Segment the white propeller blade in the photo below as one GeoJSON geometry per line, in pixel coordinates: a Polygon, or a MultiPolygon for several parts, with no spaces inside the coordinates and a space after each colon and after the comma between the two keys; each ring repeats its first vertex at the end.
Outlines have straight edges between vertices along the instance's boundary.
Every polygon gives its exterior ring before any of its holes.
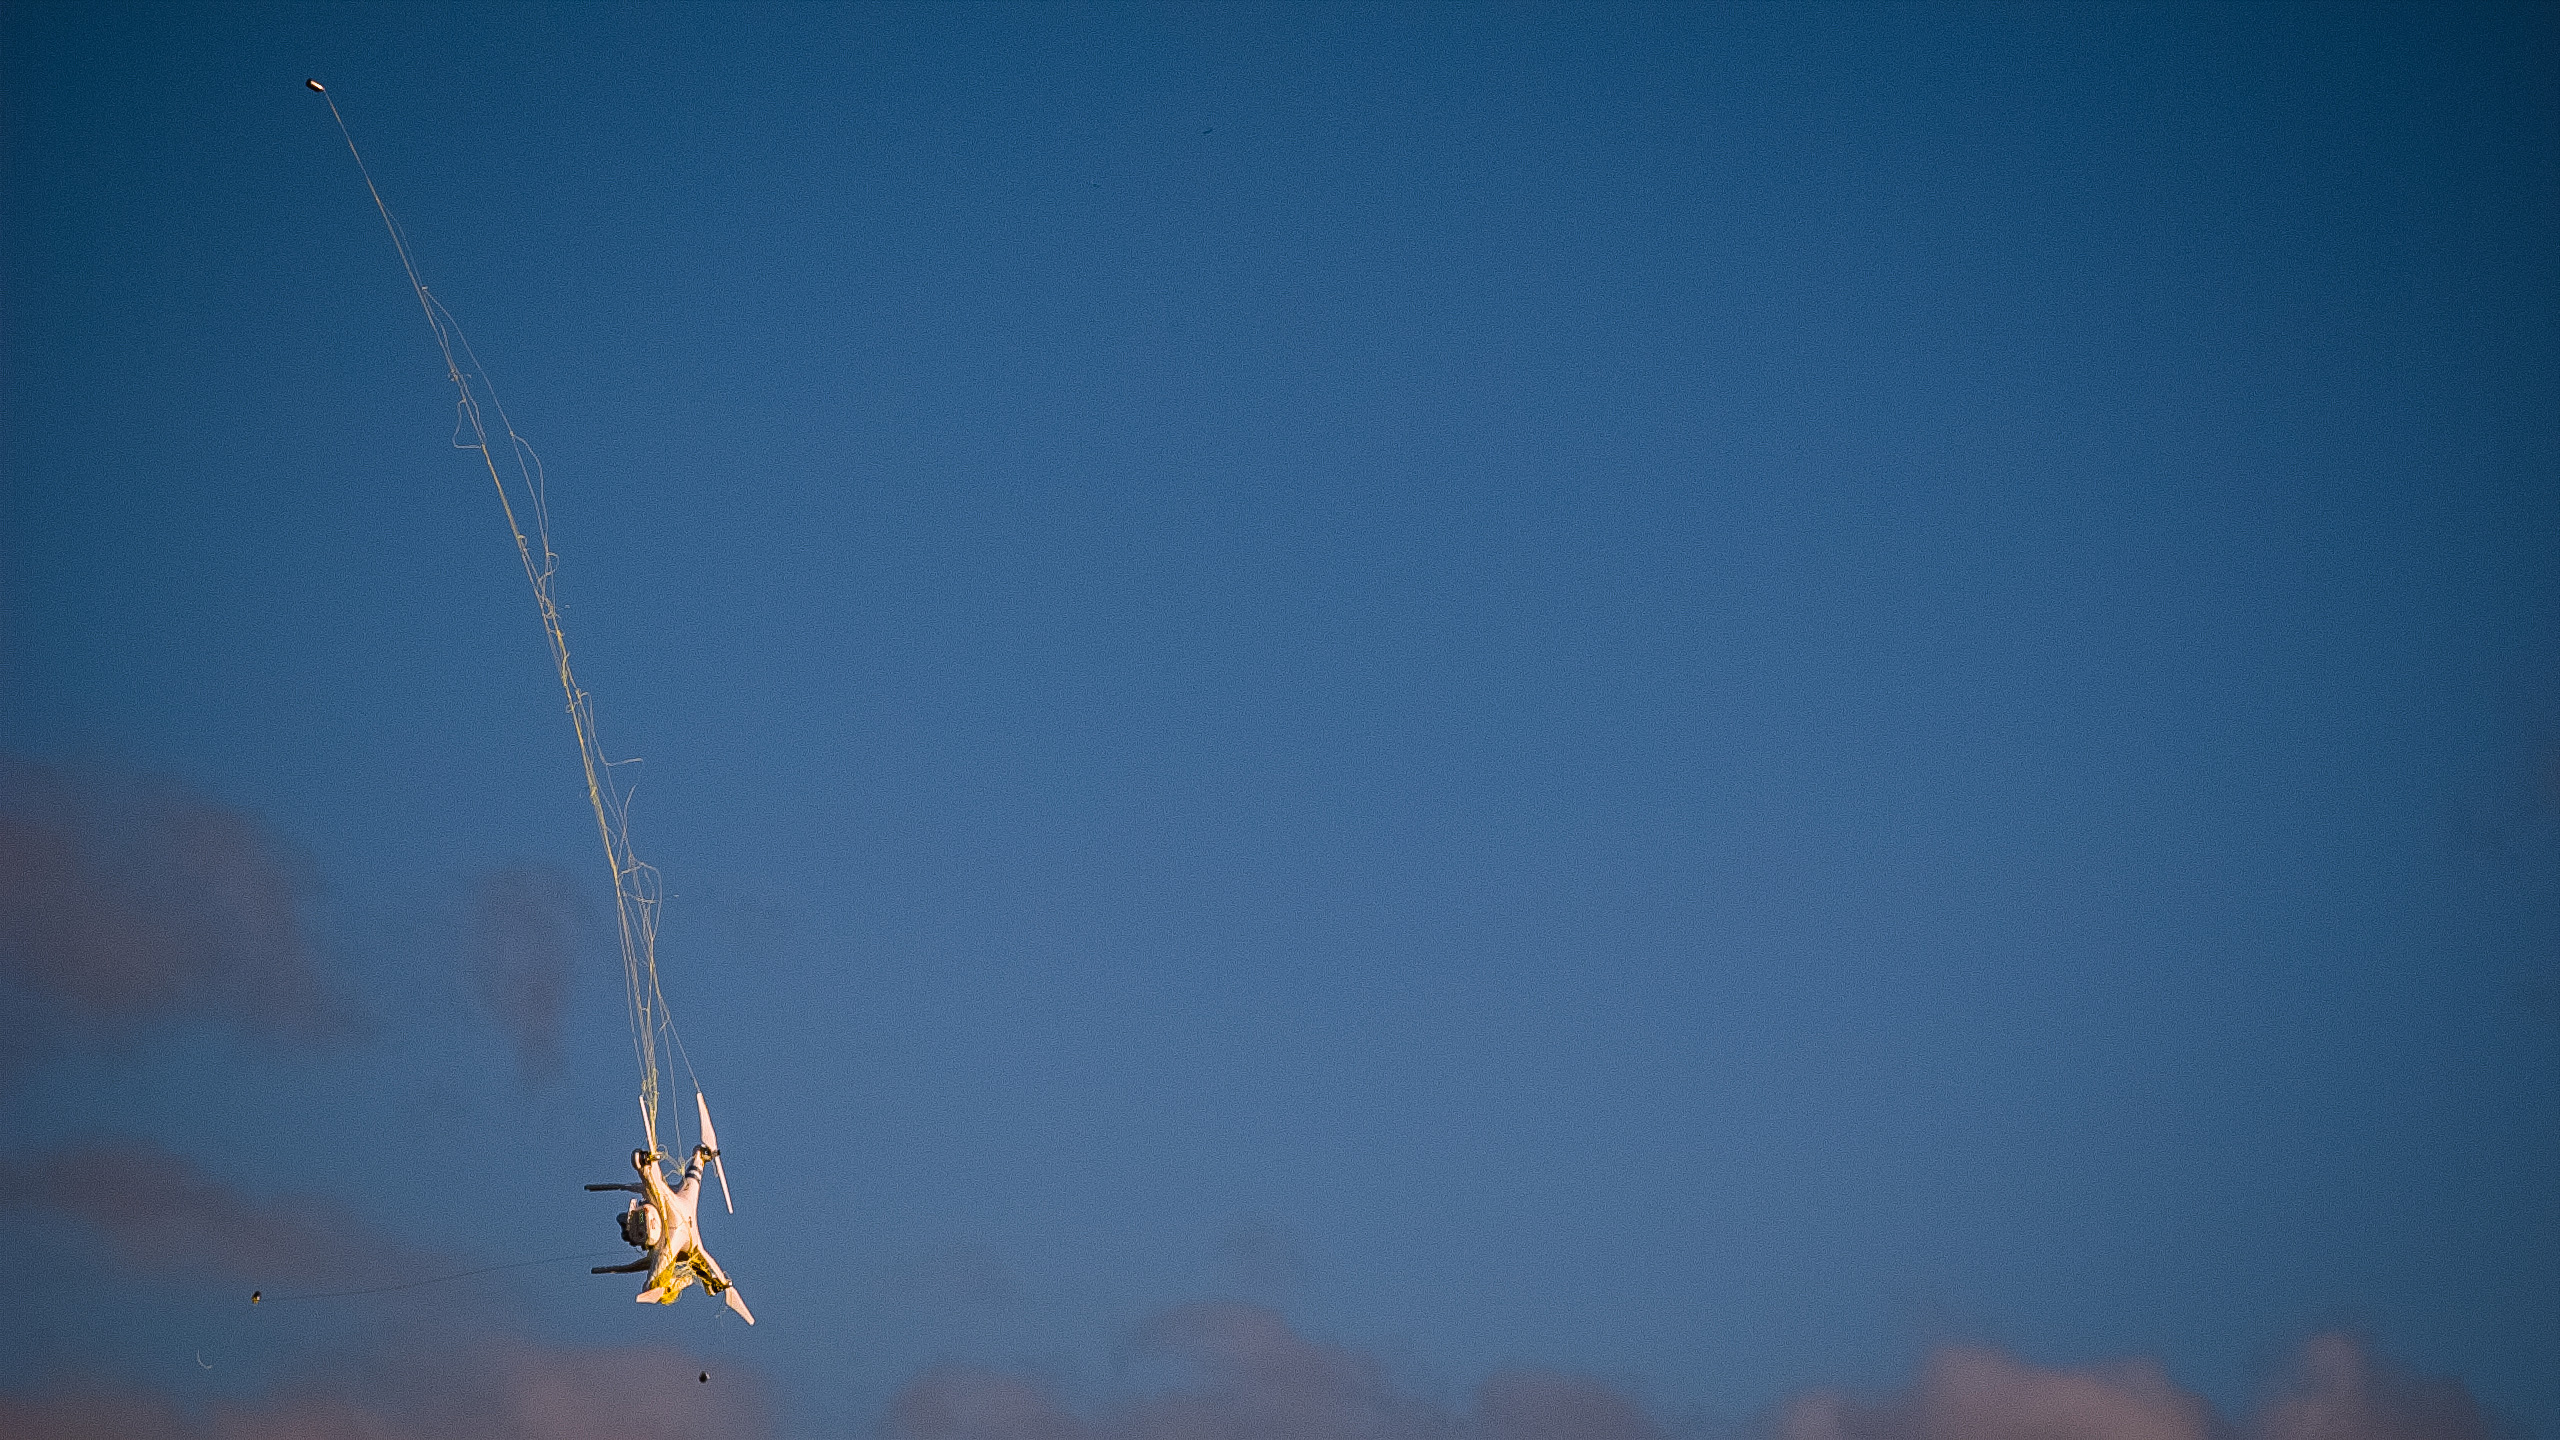
{"type": "Polygon", "coordinates": [[[734,1214],[734,1205],[725,1176],[725,1167],[717,1153],[720,1149],[704,1097],[697,1089],[697,1104],[701,1127],[702,1143],[714,1151],[713,1164],[721,1185],[725,1205],[730,1213],[734,1214]]]}

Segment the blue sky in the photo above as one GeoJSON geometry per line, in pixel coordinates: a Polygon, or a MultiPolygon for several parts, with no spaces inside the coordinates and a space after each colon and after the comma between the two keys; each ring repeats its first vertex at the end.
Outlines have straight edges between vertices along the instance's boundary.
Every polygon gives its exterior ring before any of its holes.
{"type": "Polygon", "coordinates": [[[2338,1330],[2534,1435],[2560,1423],[2560,66],[2549,8],[73,7],[17,4],[5,12],[5,465],[0,682],[15,834],[73,836],[71,870],[23,870],[5,974],[24,1024],[6,1131],[29,1153],[169,1161],[291,1232],[358,1236],[305,1289],[611,1246],[605,1181],[636,1140],[601,868],[531,600],[390,245],[307,74],[329,83],[422,264],[546,462],[568,632],[611,751],[643,757],[634,840],[666,876],[665,984],[719,1117],[742,1207],[710,1236],[766,1322],[749,1333],[700,1303],[647,1313],[570,1264],[238,1321],[250,1258],[150,1259],[109,1212],[39,1183],[19,1220],[77,1279],[0,1324],[21,1396],[95,1382],[193,1417],[386,1364],[415,1326],[497,1327],[532,1347],[672,1346],[757,1379],[779,1434],[873,1434],[924,1374],[1028,1375],[1088,1417],[1155,1383],[1128,1347],[1172,1306],[1246,1300],[1427,1396],[1527,1366],[1596,1377],[1664,1423],[1748,1424],[1815,1386],[1885,1393],[1966,1343],[2058,1370],[2144,1355],[2230,1416],[2248,1414],[2306,1336],[2338,1330]],[[165,904],[225,935],[227,886],[272,874],[294,927],[158,944],[159,990],[81,990],[74,920],[165,904]],[[553,1013],[488,977],[566,986],[553,1013]],[[46,900],[74,869],[113,904],[46,900]],[[506,949],[505,896],[543,921],[506,949]]]}

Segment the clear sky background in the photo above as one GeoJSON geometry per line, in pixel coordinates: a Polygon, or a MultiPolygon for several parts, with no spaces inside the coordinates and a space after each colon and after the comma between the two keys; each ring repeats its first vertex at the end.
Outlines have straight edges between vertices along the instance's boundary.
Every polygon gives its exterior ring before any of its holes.
{"type": "MultiPolygon", "coordinates": [[[[287,1412],[440,1429],[459,1400],[589,1393],[707,1432],[1017,1438],[1265,1403],[1285,1370],[1494,1435],[1799,1428],[1826,1387],[1906,1420],[1965,1355],[2028,1380],[2139,1357],[2240,1425],[2341,1354],[2441,1418],[2392,1435],[2560,1434],[2560,35],[2551,7],[106,7],[9,4],[0,59],[5,308],[0,974],[16,1293],[0,1320],[0,1417],[121,1404],[136,1435],[287,1412]],[[740,1210],[706,1229],[763,1323],[750,1332],[697,1295],[663,1312],[573,1260],[368,1297],[290,1300],[616,1245],[606,1196],[638,1135],[603,871],[534,610],[478,457],[449,451],[452,393],[363,186],[307,75],[329,84],[418,256],[548,466],[567,628],[611,752],[642,757],[634,839],[667,878],[664,980],[725,1139],[740,1210]],[[1543,1383],[1560,1417],[1504,1432],[1506,1397],[1543,1383]]],[[[1335,1433],[1280,1408],[1258,1434],[1335,1433]]]]}

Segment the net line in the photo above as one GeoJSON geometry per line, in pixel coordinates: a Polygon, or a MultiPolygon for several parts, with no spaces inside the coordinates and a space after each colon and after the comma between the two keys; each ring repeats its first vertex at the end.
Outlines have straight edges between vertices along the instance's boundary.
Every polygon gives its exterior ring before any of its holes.
{"type": "MultiPolygon", "coordinates": [[[[614,770],[637,761],[608,759],[597,736],[592,699],[576,680],[554,588],[559,558],[551,547],[543,467],[538,453],[513,429],[493,386],[457,321],[423,282],[402,229],[386,205],[331,95],[315,81],[308,84],[327,104],[384,224],[433,334],[458,398],[454,447],[477,452],[496,490],[539,613],[580,750],[587,793],[613,881],[617,935],[626,981],[627,1014],[641,1079],[639,1100],[648,1150],[657,1154],[660,1095],[659,1054],[662,1036],[693,1076],[658,979],[655,945],[662,890],[658,871],[635,855],[628,836],[632,788],[620,782],[614,770]],[[495,416],[511,458],[504,469],[495,460],[487,417],[495,416]]],[[[680,1107],[671,1120],[680,1151],[683,1122],[680,1107]]]]}

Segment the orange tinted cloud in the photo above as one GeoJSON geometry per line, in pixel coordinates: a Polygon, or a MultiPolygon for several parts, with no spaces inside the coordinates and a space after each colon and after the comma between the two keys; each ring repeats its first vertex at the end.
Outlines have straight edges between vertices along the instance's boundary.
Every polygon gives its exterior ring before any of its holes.
{"type": "Polygon", "coordinates": [[[1381,1362],[1360,1352],[1302,1336],[1271,1310],[1247,1304],[1218,1302],[1179,1306],[1152,1320],[1136,1338],[1132,1355],[1180,1362],[1193,1374],[1193,1384],[1103,1407],[1091,1417],[1078,1417],[1042,1384],[973,1367],[941,1365],[914,1379],[891,1403],[882,1431],[892,1440],[1240,1440],[1240,1436],[1295,1440],[1661,1440],[1665,1432],[1633,1401],[1594,1381],[1542,1372],[1501,1372],[1479,1387],[1472,1410],[1460,1413],[1396,1385],[1381,1362]]]}
{"type": "Polygon", "coordinates": [[[2042,1368],[1983,1347],[1947,1347],[1932,1354],[1915,1385],[1900,1394],[1865,1402],[1827,1391],[1802,1397],[1782,1410],[1774,1440],[2491,1440],[2497,1432],[2457,1381],[2412,1378],[2386,1365],[2351,1336],[2324,1333],[2305,1342],[2276,1391],[2236,1426],[2226,1425],[2202,1399],[2179,1388],[2151,1361],[2086,1368],[2042,1368]]]}
{"type": "MultiPolygon", "coordinates": [[[[890,1440],[1666,1440],[1677,1432],[1620,1389],[1590,1378],[1521,1369],[1486,1378],[1463,1408],[1451,1406],[1398,1386],[1376,1358],[1300,1335],[1274,1312],[1248,1304],[1179,1306],[1142,1329],[1131,1355],[1181,1362],[1188,1380],[1173,1387],[1077,1410],[1037,1380],[968,1366],[939,1365],[911,1381],[890,1405],[881,1431],[890,1440]]],[[[1760,1440],[2490,1440],[2497,1433],[2458,1382],[2409,1378],[2385,1365],[2352,1337],[2325,1334],[2305,1343],[2279,1389],[2235,1426],[2148,1360],[2082,1368],[2038,1366],[1983,1346],[1952,1346],[1934,1352],[1911,1387],[1867,1399],[1827,1390],[1801,1395],[1746,1432],[1760,1440]]]]}

